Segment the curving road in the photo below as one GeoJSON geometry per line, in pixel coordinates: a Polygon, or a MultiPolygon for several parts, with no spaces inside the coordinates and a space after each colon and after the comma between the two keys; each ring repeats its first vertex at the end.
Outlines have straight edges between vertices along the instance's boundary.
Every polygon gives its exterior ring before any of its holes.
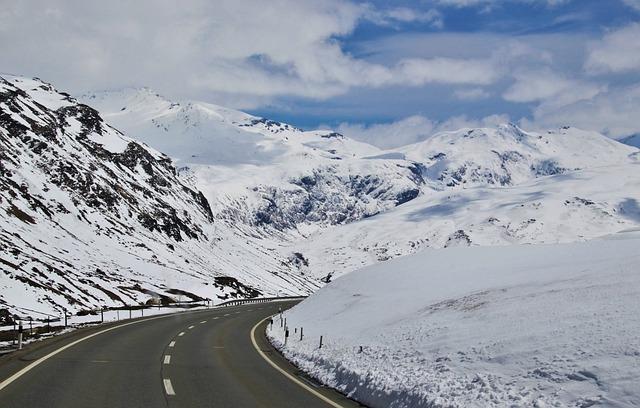
{"type": "Polygon", "coordinates": [[[310,407],[354,407],[359,405],[332,390],[320,387],[304,377],[269,345],[264,336],[265,322],[256,327],[254,341],[251,335],[254,325],[278,311],[292,306],[297,302],[280,302],[238,306],[147,318],[84,330],[32,347],[0,360],[0,408],[45,407],[49,408],[134,407],[310,407]],[[29,364],[57,351],[54,355],[34,366],[29,364]],[[257,350],[257,346],[272,363],[268,362],[257,350]],[[85,336],[93,336],[74,344],[85,336]],[[28,371],[17,374],[26,367],[28,371]]]}

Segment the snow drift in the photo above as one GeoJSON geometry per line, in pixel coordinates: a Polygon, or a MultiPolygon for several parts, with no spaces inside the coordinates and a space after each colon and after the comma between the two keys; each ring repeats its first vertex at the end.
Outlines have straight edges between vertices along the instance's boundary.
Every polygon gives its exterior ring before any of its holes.
{"type": "Polygon", "coordinates": [[[285,355],[312,376],[372,407],[442,407],[567,406],[584,407],[600,404],[611,406],[637,406],[640,402],[640,234],[629,232],[590,242],[555,245],[456,248],[441,250],[429,250],[359,270],[337,279],[285,314],[291,334],[296,328],[304,327],[304,340],[292,335],[287,345],[282,345],[283,334],[278,324],[268,334],[285,355]],[[319,335],[324,335],[324,346],[319,350],[319,335]]]}

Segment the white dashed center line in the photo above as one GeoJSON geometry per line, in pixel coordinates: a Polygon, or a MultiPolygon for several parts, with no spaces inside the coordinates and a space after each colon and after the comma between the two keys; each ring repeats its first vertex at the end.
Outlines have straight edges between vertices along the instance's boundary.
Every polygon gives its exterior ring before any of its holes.
{"type": "Polygon", "coordinates": [[[186,333],[184,332],[182,332],[178,334],[178,336],[182,336],[186,333]]]}
{"type": "Polygon", "coordinates": [[[175,341],[171,341],[168,346],[168,347],[172,348],[174,347],[176,342],[175,341]]]}
{"type": "Polygon", "coordinates": [[[170,364],[171,359],[171,355],[165,355],[164,358],[164,364],[166,365],[170,364]]]}
{"type": "Polygon", "coordinates": [[[213,320],[215,320],[219,319],[219,317],[214,317],[213,320]]]}
{"type": "Polygon", "coordinates": [[[196,326],[191,325],[193,326],[189,326],[188,329],[190,330],[194,328],[196,326]]]}
{"type": "Polygon", "coordinates": [[[204,324],[208,321],[206,320],[202,321],[201,320],[200,324],[204,324]]]}
{"type": "Polygon", "coordinates": [[[225,317],[231,315],[227,313],[227,314],[224,315],[225,317]]]}
{"type": "Polygon", "coordinates": [[[165,389],[167,395],[171,396],[175,395],[175,391],[174,390],[170,379],[163,379],[163,381],[165,389]]]}

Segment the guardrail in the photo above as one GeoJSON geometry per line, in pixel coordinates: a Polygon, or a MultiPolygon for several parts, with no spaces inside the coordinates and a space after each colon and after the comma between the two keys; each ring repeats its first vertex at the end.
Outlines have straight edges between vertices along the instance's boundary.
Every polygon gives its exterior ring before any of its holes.
{"type": "Polygon", "coordinates": [[[170,313],[174,311],[197,308],[213,308],[282,301],[303,299],[308,296],[280,296],[278,297],[271,297],[236,299],[230,300],[214,305],[209,298],[202,301],[181,302],[165,305],[125,305],[116,307],[88,310],[72,315],[64,311],[61,316],[50,315],[46,313],[25,308],[21,309],[47,316],[46,318],[34,319],[29,316],[10,315],[14,321],[10,325],[0,326],[0,342],[12,342],[0,348],[0,355],[3,348],[14,346],[18,339],[20,330],[19,325],[23,324],[25,338],[30,341],[45,336],[53,335],[69,325],[76,327],[134,318],[148,316],[152,314],[170,313]]]}
{"type": "Polygon", "coordinates": [[[257,298],[237,299],[224,302],[214,306],[217,307],[236,306],[244,304],[263,303],[274,301],[285,300],[294,300],[303,299],[308,296],[287,296],[283,297],[275,297],[261,298],[257,298]]]}

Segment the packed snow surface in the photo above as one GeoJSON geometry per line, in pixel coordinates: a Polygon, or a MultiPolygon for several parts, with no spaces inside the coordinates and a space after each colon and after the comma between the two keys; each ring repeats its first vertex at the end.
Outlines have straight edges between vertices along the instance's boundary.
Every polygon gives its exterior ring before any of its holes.
{"type": "Polygon", "coordinates": [[[337,279],[285,314],[291,335],[285,347],[278,319],[268,334],[286,356],[317,379],[372,407],[410,407],[601,406],[638,406],[640,400],[640,232],[621,233],[584,243],[431,249],[359,270],[337,279]],[[304,327],[304,339],[299,341],[299,327],[304,327]],[[322,334],[324,345],[319,350],[319,338],[322,334]]]}

